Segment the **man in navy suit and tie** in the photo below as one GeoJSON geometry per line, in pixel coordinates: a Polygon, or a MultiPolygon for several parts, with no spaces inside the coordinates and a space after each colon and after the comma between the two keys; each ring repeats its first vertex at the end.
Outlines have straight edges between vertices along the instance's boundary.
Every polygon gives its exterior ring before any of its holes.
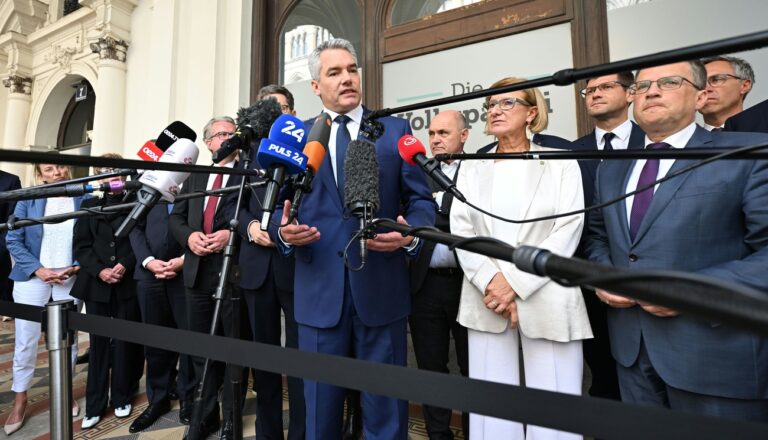
{"type": "MultiPolygon", "coordinates": [[[[295,255],[296,267],[294,300],[296,319],[299,325],[299,348],[304,351],[320,352],[404,366],[406,362],[406,320],[410,310],[410,294],[406,255],[418,251],[418,241],[395,232],[382,232],[368,242],[369,255],[365,268],[356,272],[345,267],[343,255],[345,247],[359,226],[358,220],[347,213],[343,205],[344,159],[346,149],[351,139],[357,139],[366,109],[361,106],[360,78],[355,50],[347,40],[334,39],[323,43],[310,55],[309,62],[313,92],[322,100],[323,108],[333,119],[328,153],[314,180],[312,192],[306,195],[298,213],[298,221],[270,232],[283,253],[295,255]]],[[[379,165],[380,207],[374,216],[390,218],[416,226],[433,225],[435,220],[435,206],[423,172],[417,167],[408,165],[398,156],[397,143],[400,137],[411,132],[406,120],[387,117],[378,120],[384,125],[384,133],[374,144],[379,165]]],[[[340,438],[342,430],[342,408],[345,389],[305,379],[307,439],[340,438]]],[[[368,439],[405,439],[407,435],[407,402],[364,392],[362,398],[364,436],[368,439]]],[[[291,203],[286,201],[284,210],[278,210],[276,217],[287,221],[286,212],[291,203]]],[[[360,264],[357,252],[349,252],[353,265],[360,264]]]]}
{"type": "MultiPolygon", "coordinates": [[[[591,132],[573,142],[571,147],[575,150],[588,151],[603,150],[601,151],[624,150],[631,148],[642,148],[645,134],[640,127],[628,119],[628,111],[634,97],[628,92],[628,88],[634,81],[634,74],[630,71],[589,79],[585,88],[580,91],[588,113],[594,120],[596,128],[591,132]]],[[[592,289],[583,289],[586,306],[594,335],[593,339],[585,340],[583,344],[584,357],[590,369],[592,378],[589,395],[619,400],[619,389],[614,360],[611,356],[605,306],[597,298],[592,289]]],[[[579,160],[581,171],[584,194],[585,206],[593,205],[595,178],[600,160],[579,160]]],[[[584,257],[584,236],[575,255],[584,257]]]]}
{"type": "Polygon", "coordinates": [[[742,112],[745,98],[752,89],[754,82],[754,73],[750,64],[741,58],[729,56],[718,56],[701,60],[707,71],[707,99],[705,105],[698,111],[703,115],[704,125],[707,130],[722,129],[727,119],[742,112]]]}
{"type": "MultiPolygon", "coordinates": [[[[761,160],[715,161],[614,204],[592,212],[586,250],[590,260],[623,268],[643,270],[656,269],[676,270],[741,283],[768,293],[768,278],[765,274],[768,257],[768,162],[761,160]]],[[[747,420],[768,421],[768,340],[763,336],[735,329],[676,310],[597,290],[598,297],[609,306],[608,319],[612,352],[616,361],[622,401],[665,407],[683,411],[747,420]]],[[[710,132],[694,123],[696,113],[706,102],[706,70],[699,60],[641,69],[629,91],[634,95],[634,118],[646,133],[645,149],[702,147],[706,148],[727,147],[767,142],[768,136],[751,133],[710,132]]],[[[631,161],[604,161],[598,169],[595,203],[612,199],[689,165],[695,161],[650,159],[631,161]]]]}

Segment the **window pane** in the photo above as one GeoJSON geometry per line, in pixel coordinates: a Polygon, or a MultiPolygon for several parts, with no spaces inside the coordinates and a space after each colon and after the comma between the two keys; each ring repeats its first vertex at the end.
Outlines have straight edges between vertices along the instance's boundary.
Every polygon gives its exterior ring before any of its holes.
{"type": "Polygon", "coordinates": [[[393,26],[454,9],[481,2],[486,0],[428,0],[420,2],[409,0],[399,0],[392,9],[391,23],[393,26]]]}

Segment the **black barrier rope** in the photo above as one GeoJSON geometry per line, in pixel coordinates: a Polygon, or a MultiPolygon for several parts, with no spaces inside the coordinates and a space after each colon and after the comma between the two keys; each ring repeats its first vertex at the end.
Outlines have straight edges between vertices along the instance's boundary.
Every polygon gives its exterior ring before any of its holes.
{"type": "Polygon", "coordinates": [[[558,71],[550,76],[505,86],[481,90],[459,95],[422,102],[394,108],[386,108],[372,111],[366,118],[373,119],[404,112],[443,105],[536,87],[551,85],[564,86],[573,84],[576,80],[589,79],[621,72],[694,59],[731,52],[737,52],[758,49],[768,45],[768,31],[757,32],[720,40],[618,61],[575,69],[570,68],[558,71]]]}
{"type": "Polygon", "coordinates": [[[317,353],[310,353],[271,345],[104,317],[70,312],[68,319],[70,329],[117,339],[295,377],[300,377],[334,385],[431,405],[449,408],[604,438],[633,440],[694,438],[703,440],[729,438],[768,438],[768,424],[735,421],[708,416],[689,414],[653,407],[638,406],[604,399],[577,396],[485,381],[397,366],[317,353]]]}
{"type": "MultiPolygon", "coordinates": [[[[93,215],[110,215],[131,209],[135,206],[137,202],[128,202],[114,205],[90,208],[84,208],[72,212],[41,217],[36,219],[20,219],[16,218],[12,215],[5,224],[0,224],[0,232],[7,230],[11,230],[33,225],[43,224],[60,223],[71,219],[75,219],[93,215]]],[[[239,186],[231,186],[213,190],[202,190],[184,194],[178,195],[174,201],[179,201],[208,196],[226,194],[239,190],[239,186]]],[[[256,194],[254,187],[263,186],[266,182],[260,181],[245,185],[256,194]]],[[[162,201],[158,203],[168,203],[162,201]]]]}
{"type": "Polygon", "coordinates": [[[0,300],[0,315],[34,322],[41,323],[43,319],[44,309],[38,306],[16,303],[10,301],[0,300]]]}
{"type": "MultiPolygon", "coordinates": [[[[589,206],[582,209],[552,215],[519,220],[506,218],[485,210],[469,201],[465,202],[470,207],[484,214],[501,221],[516,224],[530,223],[549,220],[581,214],[606,207],[626,199],[638,193],[645,191],[673,178],[715,161],[741,155],[747,153],[762,149],[768,148],[768,144],[755,144],[733,149],[724,149],[719,153],[693,163],[678,170],[670,173],[648,184],[637,188],[633,191],[624,194],[613,199],[594,205],[589,206]]],[[[474,156],[478,159],[483,159],[483,153],[474,156]]],[[[492,159],[492,157],[487,157],[484,159],[492,159]]]]}
{"type": "MultiPolygon", "coordinates": [[[[510,159],[517,160],[626,160],[649,159],[670,159],[693,160],[707,159],[713,156],[732,151],[736,148],[741,148],[742,146],[711,148],[691,147],[654,150],[639,149],[603,150],[545,150],[533,150],[524,152],[506,153],[441,153],[434,156],[436,161],[510,159]]],[[[747,151],[723,157],[720,159],[735,160],[745,160],[768,159],[768,152],[747,151]]],[[[761,144],[767,149],[768,144],[761,144]]]]}
{"type": "Polygon", "coordinates": [[[747,286],[719,279],[684,272],[651,270],[645,271],[624,269],[575,258],[561,257],[542,249],[522,246],[516,248],[500,240],[489,237],[463,237],[445,233],[433,228],[412,228],[389,219],[375,219],[370,227],[379,227],[422,238],[513,263],[521,270],[541,276],[548,276],[557,282],[585,285],[598,288],[687,312],[711,322],[727,324],[735,328],[768,335],[768,298],[764,293],[747,286]]]}
{"type": "Polygon", "coordinates": [[[128,159],[117,159],[101,157],[72,155],[66,154],[53,154],[41,152],[32,152],[8,149],[0,149],[0,162],[31,163],[42,163],[86,167],[107,167],[170,171],[197,173],[239,175],[257,177],[264,177],[261,170],[209,166],[163,162],[156,162],[128,159]]]}

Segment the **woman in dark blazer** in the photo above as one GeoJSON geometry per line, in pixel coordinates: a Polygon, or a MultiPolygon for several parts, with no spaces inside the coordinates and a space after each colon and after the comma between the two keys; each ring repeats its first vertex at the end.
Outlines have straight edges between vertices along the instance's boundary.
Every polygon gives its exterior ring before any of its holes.
{"type": "MultiPolygon", "coordinates": [[[[80,275],[76,281],[71,294],[85,302],[86,313],[140,322],[140,314],[136,292],[136,284],[132,273],[135,267],[135,257],[128,238],[117,239],[113,235],[124,219],[125,213],[113,215],[95,215],[80,219],[74,227],[74,255],[81,266],[80,275]]],[[[86,391],[86,413],[81,425],[83,429],[91,428],[98,423],[109,402],[109,396],[117,418],[128,417],[131,411],[133,394],[136,392],[143,365],[142,346],[93,334],[90,337],[90,355],[86,391]]],[[[122,203],[122,194],[108,194],[102,199],[92,198],[83,202],[82,207],[87,208],[122,203]]],[[[97,169],[96,173],[103,173],[109,170],[97,169]]],[[[105,155],[114,158],[119,155],[105,155]]]]}

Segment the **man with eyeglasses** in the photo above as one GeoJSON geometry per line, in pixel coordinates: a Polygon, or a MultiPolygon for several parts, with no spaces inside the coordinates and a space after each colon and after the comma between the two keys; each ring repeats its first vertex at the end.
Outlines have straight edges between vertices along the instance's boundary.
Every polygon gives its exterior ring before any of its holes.
{"type": "MultiPolygon", "coordinates": [[[[215,304],[212,297],[218,284],[223,258],[222,252],[229,238],[228,225],[234,214],[234,206],[237,192],[224,196],[209,196],[182,201],[175,204],[169,219],[170,229],[176,239],[184,248],[183,278],[186,291],[187,317],[190,330],[205,333],[210,331],[215,304]]],[[[192,419],[187,439],[203,439],[220,427],[218,392],[224,381],[224,364],[213,361],[202,399],[201,420],[192,419]]],[[[224,141],[232,137],[236,130],[235,122],[230,116],[213,117],[205,126],[203,132],[205,145],[212,154],[218,151],[224,141]]],[[[239,184],[240,176],[224,174],[192,174],[186,182],[181,193],[210,190],[239,184]]],[[[229,383],[227,379],[222,398],[224,422],[221,432],[221,439],[233,438],[233,422],[232,418],[233,400],[229,383]]],[[[232,312],[231,301],[223,301],[221,323],[231,322],[232,312]]],[[[237,150],[214,166],[231,168],[235,166],[237,155],[237,150]]],[[[196,380],[201,381],[204,359],[193,357],[196,380]]],[[[223,334],[230,335],[230,326],[223,324],[223,334]]]]}
{"type": "MultiPolygon", "coordinates": [[[[640,192],[623,201],[592,212],[585,251],[591,260],[624,268],[643,270],[676,270],[745,284],[762,291],[768,291],[768,279],[765,275],[768,256],[768,161],[715,161],[640,192]]],[[[598,289],[596,294],[608,307],[608,320],[612,353],[616,361],[622,401],[670,408],[683,411],[745,420],[768,421],[768,342],[765,337],[731,328],[699,318],[685,310],[675,310],[598,289]]],[[[706,104],[706,70],[698,60],[642,69],[637,74],[637,80],[629,89],[634,96],[634,118],[646,133],[645,149],[667,149],[732,147],[768,141],[768,134],[709,132],[695,123],[696,112],[706,104]]],[[[683,159],[604,161],[598,169],[595,203],[601,203],[646,186],[695,162],[683,159]]],[[[692,291],[687,294],[694,298],[698,292],[692,291]]]]}
{"type": "Polygon", "coordinates": [[[707,74],[707,99],[705,105],[698,111],[704,116],[704,128],[710,130],[723,127],[728,118],[742,112],[744,100],[753,87],[754,81],[754,73],[750,64],[744,60],[736,57],[724,56],[719,56],[702,60],[706,68],[707,74]]]}
{"type": "MultiPolygon", "coordinates": [[[[624,150],[631,148],[642,148],[645,134],[639,126],[628,119],[628,111],[634,97],[629,92],[628,88],[634,81],[634,74],[629,71],[589,79],[585,88],[580,91],[588,113],[595,121],[595,130],[573,142],[573,149],[583,151],[601,151],[624,150]]],[[[583,342],[584,358],[591,371],[592,381],[588,392],[592,396],[620,400],[618,380],[616,374],[615,362],[610,353],[610,340],[607,324],[605,307],[598,299],[592,289],[582,289],[594,337],[583,342]]],[[[593,205],[596,172],[600,161],[592,160],[580,160],[585,206],[593,205]]],[[[576,255],[584,258],[585,236],[583,236],[576,255]]],[[[589,217],[585,216],[585,230],[587,230],[589,217]]]]}

